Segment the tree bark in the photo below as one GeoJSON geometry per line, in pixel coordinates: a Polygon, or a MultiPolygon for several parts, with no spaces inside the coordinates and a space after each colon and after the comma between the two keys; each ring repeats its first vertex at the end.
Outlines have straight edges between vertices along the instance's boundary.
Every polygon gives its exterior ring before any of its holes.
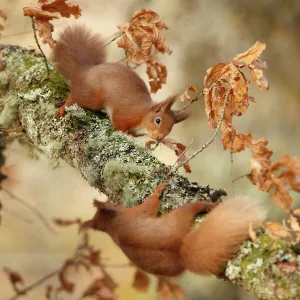
{"type": "MultiPolygon", "coordinates": [[[[55,106],[66,99],[68,92],[68,86],[62,77],[50,65],[51,75],[46,78],[46,68],[42,57],[34,52],[15,46],[2,46],[3,60],[3,70],[0,74],[0,95],[11,94],[0,114],[0,122],[2,126],[11,127],[19,122],[24,132],[35,147],[41,148],[45,151],[51,162],[55,165],[58,159],[63,159],[78,170],[91,186],[106,194],[111,200],[129,206],[134,206],[141,202],[153,191],[154,187],[167,179],[168,170],[167,166],[160,162],[147,150],[137,144],[137,139],[131,138],[113,129],[108,119],[105,115],[84,110],[75,105],[69,107],[64,117],[55,118],[55,106]]],[[[297,299],[300,294],[300,268],[299,247],[293,246],[289,241],[275,241],[262,233],[255,242],[246,241],[241,247],[235,258],[228,263],[225,274],[227,279],[263,299],[297,299]]],[[[178,207],[184,203],[204,199],[212,201],[218,201],[227,193],[222,189],[213,189],[208,186],[202,186],[180,175],[175,173],[161,201],[161,208],[162,212],[178,207]]]]}

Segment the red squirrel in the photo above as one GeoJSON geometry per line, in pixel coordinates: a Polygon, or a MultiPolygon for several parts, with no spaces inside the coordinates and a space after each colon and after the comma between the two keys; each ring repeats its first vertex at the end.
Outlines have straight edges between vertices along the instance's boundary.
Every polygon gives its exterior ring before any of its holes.
{"type": "Polygon", "coordinates": [[[237,197],[220,204],[203,201],[198,201],[194,203],[187,203],[168,213],[159,217],[157,215],[159,208],[159,197],[167,184],[161,184],[155,190],[143,203],[133,208],[126,208],[120,205],[109,203],[104,203],[94,200],[94,206],[98,209],[93,219],[82,223],[80,231],[90,228],[108,233],[114,241],[123,251],[126,255],[136,266],[145,271],[160,276],[176,276],[181,274],[186,270],[200,274],[208,274],[221,275],[224,271],[227,261],[232,258],[242,242],[249,238],[248,228],[251,222],[256,229],[265,218],[265,211],[257,201],[244,197],[237,197]],[[197,213],[211,211],[204,219],[196,229],[190,229],[197,213]]]}
{"type": "Polygon", "coordinates": [[[185,111],[175,112],[171,108],[178,96],[171,96],[164,101],[159,103],[154,102],[151,97],[145,82],[131,69],[119,63],[105,63],[106,54],[104,42],[100,35],[91,33],[85,26],[79,25],[66,28],[60,35],[52,52],[52,61],[59,72],[70,81],[71,87],[71,91],[66,103],[57,110],[56,115],[58,117],[63,115],[66,107],[74,103],[83,108],[94,110],[99,110],[104,108],[108,114],[115,129],[131,134],[135,136],[147,135],[157,140],[162,140],[171,130],[174,124],[178,123],[186,119],[188,115],[185,111]]]}

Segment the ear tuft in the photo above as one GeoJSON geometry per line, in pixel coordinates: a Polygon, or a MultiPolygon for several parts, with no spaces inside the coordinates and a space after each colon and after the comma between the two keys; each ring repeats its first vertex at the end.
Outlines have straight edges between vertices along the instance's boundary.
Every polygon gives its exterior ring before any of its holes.
{"type": "Polygon", "coordinates": [[[176,101],[179,97],[181,95],[177,94],[172,96],[171,96],[167,98],[167,99],[162,102],[162,107],[165,111],[169,111],[170,110],[172,106],[176,101]]]}
{"type": "Polygon", "coordinates": [[[105,204],[105,203],[100,201],[96,199],[94,199],[93,202],[93,206],[99,209],[103,208],[105,204]]]}
{"type": "Polygon", "coordinates": [[[188,118],[190,114],[187,111],[183,110],[184,111],[175,112],[175,123],[178,123],[183,121],[188,118]]]}

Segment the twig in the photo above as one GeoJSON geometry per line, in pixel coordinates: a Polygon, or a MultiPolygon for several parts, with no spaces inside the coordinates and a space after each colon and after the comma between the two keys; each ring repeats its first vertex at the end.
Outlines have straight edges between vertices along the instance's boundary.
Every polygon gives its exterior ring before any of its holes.
{"type": "Polygon", "coordinates": [[[3,106],[4,107],[5,104],[9,102],[13,99],[15,99],[13,98],[17,95],[15,94],[14,93],[11,97],[2,103],[0,105],[0,110],[3,106]]]}
{"type": "Polygon", "coordinates": [[[245,174],[243,175],[242,175],[232,180],[232,184],[233,183],[238,180],[245,177],[249,176],[251,174],[245,174]]]}
{"type": "Polygon", "coordinates": [[[21,215],[10,211],[5,208],[3,208],[2,211],[11,216],[16,218],[17,219],[29,224],[33,223],[32,222],[32,220],[30,220],[22,216],[21,215]]]}
{"type": "Polygon", "coordinates": [[[56,232],[50,225],[46,220],[44,216],[40,213],[40,211],[29,203],[13,194],[9,191],[6,189],[2,187],[1,190],[5,192],[12,197],[12,199],[16,200],[16,201],[21,203],[26,207],[40,219],[48,230],[54,234],[56,234],[56,232]]]}
{"type": "Polygon", "coordinates": [[[204,95],[202,91],[201,93],[198,93],[196,97],[189,102],[188,104],[181,108],[177,110],[176,111],[176,112],[180,112],[186,109],[192,104],[200,99],[202,95],[203,96],[204,95]]]}
{"type": "Polygon", "coordinates": [[[106,43],[105,42],[105,46],[109,45],[111,43],[121,36],[121,33],[118,33],[117,36],[116,36],[106,43]]]}
{"type": "MultiPolygon", "coordinates": [[[[181,167],[187,163],[192,159],[195,157],[211,144],[216,138],[220,130],[225,114],[226,105],[229,97],[230,89],[228,86],[227,89],[224,99],[224,102],[222,110],[221,115],[214,133],[211,139],[207,142],[198,150],[194,153],[187,159],[176,167],[175,170],[176,170],[181,167]]],[[[222,84],[224,84],[223,81],[222,84]]]]}
{"type": "Polygon", "coordinates": [[[50,74],[50,70],[48,64],[47,59],[44,53],[41,48],[39,43],[38,40],[36,33],[35,22],[33,17],[31,17],[32,23],[32,27],[34,35],[34,38],[39,49],[42,55],[43,56],[47,71],[47,76],[48,78],[50,74]]]}
{"type": "Polygon", "coordinates": [[[28,291],[30,291],[55,275],[62,269],[60,268],[46,275],[38,280],[32,284],[20,290],[19,290],[18,294],[17,294],[7,300],[15,300],[19,298],[20,296],[24,296],[28,291]]]}
{"type": "Polygon", "coordinates": [[[235,136],[236,135],[236,131],[234,129],[231,142],[230,156],[231,166],[231,172],[232,188],[232,195],[234,198],[234,188],[233,173],[233,154],[232,150],[235,136]]]}

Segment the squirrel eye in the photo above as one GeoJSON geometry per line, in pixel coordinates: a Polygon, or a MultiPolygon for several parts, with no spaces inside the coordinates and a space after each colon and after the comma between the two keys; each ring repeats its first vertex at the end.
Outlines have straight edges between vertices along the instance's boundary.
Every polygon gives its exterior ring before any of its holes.
{"type": "Polygon", "coordinates": [[[158,117],[155,119],[155,123],[158,125],[160,125],[161,121],[161,119],[162,118],[158,117]]]}

